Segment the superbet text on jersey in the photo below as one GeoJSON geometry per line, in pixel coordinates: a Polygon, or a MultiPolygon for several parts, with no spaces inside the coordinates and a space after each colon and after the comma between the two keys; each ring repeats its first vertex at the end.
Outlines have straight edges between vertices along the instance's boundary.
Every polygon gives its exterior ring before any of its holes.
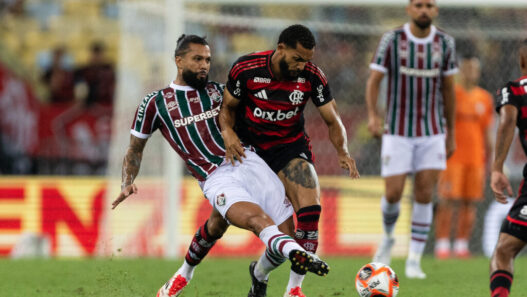
{"type": "Polygon", "coordinates": [[[240,107],[242,111],[237,114],[237,124],[235,128],[242,141],[255,146],[257,149],[266,150],[281,144],[291,143],[303,139],[308,139],[304,129],[303,111],[309,99],[317,106],[321,106],[333,100],[326,77],[320,69],[311,62],[307,62],[304,69],[297,78],[291,81],[279,81],[274,78],[271,69],[271,57],[275,51],[266,51],[243,56],[236,61],[230,71],[227,86],[228,90],[233,96],[241,101],[240,107]]]}

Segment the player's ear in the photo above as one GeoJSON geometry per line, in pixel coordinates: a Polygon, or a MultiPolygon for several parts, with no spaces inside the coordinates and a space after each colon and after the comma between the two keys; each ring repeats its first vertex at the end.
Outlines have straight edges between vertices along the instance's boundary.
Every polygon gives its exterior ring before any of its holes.
{"type": "Polygon", "coordinates": [[[286,45],[283,43],[278,43],[277,48],[277,52],[281,53],[286,49],[286,45]]]}
{"type": "Polygon", "coordinates": [[[174,58],[177,67],[180,68],[184,65],[182,65],[183,61],[183,57],[181,56],[175,56],[175,60],[174,58]]]}

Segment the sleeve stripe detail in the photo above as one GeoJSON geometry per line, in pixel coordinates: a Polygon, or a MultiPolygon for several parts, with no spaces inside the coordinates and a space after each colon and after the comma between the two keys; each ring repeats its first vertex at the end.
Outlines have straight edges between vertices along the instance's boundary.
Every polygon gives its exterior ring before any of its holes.
{"type": "Polygon", "coordinates": [[[232,79],[236,79],[238,76],[238,75],[245,71],[257,68],[264,67],[266,66],[266,63],[264,62],[260,62],[260,63],[252,65],[249,65],[236,71],[237,72],[233,75],[230,75],[234,78],[232,79]]]}
{"type": "Polygon", "coordinates": [[[131,129],[130,133],[135,136],[142,139],[146,139],[150,137],[152,135],[150,134],[144,134],[137,131],[133,129],[131,129]]]}
{"type": "Polygon", "coordinates": [[[306,70],[307,70],[317,75],[321,81],[322,81],[323,85],[327,85],[327,80],[325,76],[321,70],[317,67],[312,64],[308,63],[307,65],[306,63],[306,70]]]}
{"type": "Polygon", "coordinates": [[[372,70],[374,70],[384,73],[384,74],[388,72],[388,69],[385,67],[381,65],[374,63],[370,63],[369,68],[372,70]]]}
{"type": "Polygon", "coordinates": [[[238,73],[242,71],[247,67],[254,65],[263,63],[264,64],[266,63],[266,59],[264,56],[263,58],[259,58],[253,59],[246,61],[238,63],[231,69],[230,75],[235,78],[236,76],[237,78],[238,73]]]}

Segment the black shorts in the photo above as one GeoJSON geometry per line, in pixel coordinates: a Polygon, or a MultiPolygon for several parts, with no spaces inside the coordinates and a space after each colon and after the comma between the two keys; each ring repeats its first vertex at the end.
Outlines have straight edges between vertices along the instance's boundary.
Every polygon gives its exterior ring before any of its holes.
{"type": "Polygon", "coordinates": [[[284,144],[279,145],[267,150],[256,149],[257,154],[264,160],[275,173],[277,173],[285,167],[292,159],[299,158],[304,159],[314,165],[314,156],[311,150],[311,147],[307,139],[302,138],[292,143],[284,144]]]}
{"type": "Polygon", "coordinates": [[[518,197],[515,201],[501,227],[501,232],[509,234],[527,243],[527,185],[524,178],[521,184],[518,197]]]}

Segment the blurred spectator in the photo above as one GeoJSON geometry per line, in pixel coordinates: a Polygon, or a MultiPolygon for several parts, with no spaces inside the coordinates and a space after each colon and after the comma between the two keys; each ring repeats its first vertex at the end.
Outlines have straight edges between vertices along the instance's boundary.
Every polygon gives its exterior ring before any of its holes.
{"type": "Polygon", "coordinates": [[[74,74],[66,67],[64,62],[66,54],[66,49],[61,46],[53,49],[51,66],[44,72],[42,79],[43,83],[48,87],[49,93],[49,103],[61,103],[74,101],[74,74]]]}
{"type": "Polygon", "coordinates": [[[90,58],[88,64],[79,68],[76,72],[77,89],[81,89],[84,84],[87,88],[86,94],[78,94],[88,106],[94,103],[99,103],[109,105],[113,104],[116,77],[115,76],[114,66],[106,60],[105,53],[105,45],[100,42],[93,42],[90,47],[90,58]]]}

